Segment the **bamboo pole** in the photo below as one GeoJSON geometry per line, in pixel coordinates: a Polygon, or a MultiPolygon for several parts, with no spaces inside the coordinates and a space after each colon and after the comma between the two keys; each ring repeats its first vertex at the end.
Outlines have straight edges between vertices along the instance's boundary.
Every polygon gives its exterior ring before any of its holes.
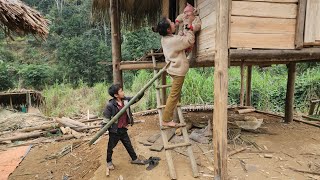
{"type": "Polygon", "coordinates": [[[113,74],[113,83],[123,85],[122,76],[122,72],[120,69],[121,55],[120,30],[120,14],[118,10],[118,0],[110,0],[110,18],[111,28],[112,48],[112,54],[113,74]]]}
{"type": "Polygon", "coordinates": [[[293,108],[294,102],[294,91],[295,87],[296,69],[296,63],[289,63],[288,68],[288,72],[287,89],[286,95],[285,112],[285,122],[288,123],[292,122],[293,120],[293,116],[294,106],[293,108]]]}
{"type": "Polygon", "coordinates": [[[147,88],[151,86],[154,81],[159,78],[164,71],[166,71],[167,66],[171,63],[169,63],[159,71],[138,93],[119,111],[104,127],[90,140],[89,145],[92,145],[100,136],[104,134],[111,125],[127,110],[137,99],[147,88]]]}
{"type": "Polygon", "coordinates": [[[213,127],[214,157],[214,179],[219,180],[227,180],[227,118],[228,78],[228,60],[229,56],[228,51],[229,16],[230,0],[216,0],[217,14],[217,22],[216,45],[216,57],[215,61],[214,82],[214,108],[213,119],[214,123],[213,127]]]}

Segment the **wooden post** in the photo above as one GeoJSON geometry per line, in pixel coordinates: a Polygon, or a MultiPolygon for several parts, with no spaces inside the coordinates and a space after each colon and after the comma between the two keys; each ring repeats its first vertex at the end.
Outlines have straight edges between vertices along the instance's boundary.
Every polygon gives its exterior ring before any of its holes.
{"type": "Polygon", "coordinates": [[[252,71],[252,67],[251,65],[247,67],[247,80],[246,95],[246,106],[251,106],[251,87],[252,71]]]}
{"type": "Polygon", "coordinates": [[[241,80],[240,84],[241,82],[240,87],[240,106],[244,106],[244,64],[243,60],[240,67],[241,69],[241,80]]]}
{"type": "Polygon", "coordinates": [[[31,97],[31,93],[29,93],[27,94],[28,98],[28,102],[26,103],[28,103],[28,107],[31,107],[32,105],[31,97]]]}
{"type": "Polygon", "coordinates": [[[228,49],[229,15],[230,0],[216,0],[217,18],[217,22],[216,45],[216,57],[215,61],[214,82],[214,116],[213,120],[214,124],[213,136],[214,144],[214,180],[223,180],[227,179],[227,113],[228,91],[228,56],[229,58],[228,49]]]}
{"type": "Polygon", "coordinates": [[[296,30],[295,43],[296,49],[301,49],[303,48],[304,38],[305,20],[306,16],[306,12],[307,0],[299,0],[298,12],[297,17],[296,30]]]}
{"type": "Polygon", "coordinates": [[[169,17],[169,2],[170,4],[169,0],[162,0],[162,16],[169,17]]]}
{"type": "Polygon", "coordinates": [[[113,83],[117,83],[121,85],[123,85],[122,76],[122,71],[120,70],[121,54],[121,44],[120,37],[121,37],[120,30],[120,14],[118,4],[119,6],[119,4],[118,0],[110,0],[110,17],[111,29],[112,49],[112,54],[113,74],[113,83]]]}
{"type": "Polygon", "coordinates": [[[9,98],[10,96],[10,105],[11,109],[13,109],[12,96],[10,94],[9,98]]]}
{"type": "Polygon", "coordinates": [[[183,11],[187,3],[187,0],[179,0],[179,14],[183,13],[183,11]]]}
{"type": "Polygon", "coordinates": [[[285,122],[288,123],[292,122],[293,121],[294,101],[294,92],[295,86],[296,68],[296,63],[289,63],[288,68],[288,72],[287,89],[286,95],[285,112],[285,122]]]}

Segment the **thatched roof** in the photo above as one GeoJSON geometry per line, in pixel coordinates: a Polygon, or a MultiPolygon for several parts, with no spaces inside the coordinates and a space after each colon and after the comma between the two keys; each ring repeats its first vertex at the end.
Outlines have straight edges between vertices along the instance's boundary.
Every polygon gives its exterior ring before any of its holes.
{"type": "Polygon", "coordinates": [[[10,31],[11,31],[15,32],[20,35],[28,34],[29,33],[40,36],[43,40],[46,38],[49,32],[48,27],[48,20],[47,20],[37,11],[31,8],[22,2],[18,0],[0,0],[0,25],[5,30],[8,35],[10,31]]]}
{"type": "MultiPolygon", "coordinates": [[[[160,17],[161,9],[161,0],[119,0],[119,6],[121,14],[121,22],[123,27],[129,29],[141,27],[143,25],[150,24],[154,25],[159,18],[160,17]]],[[[93,0],[92,7],[92,14],[95,21],[100,21],[104,18],[110,19],[109,18],[109,17],[110,0],[93,0]]]]}

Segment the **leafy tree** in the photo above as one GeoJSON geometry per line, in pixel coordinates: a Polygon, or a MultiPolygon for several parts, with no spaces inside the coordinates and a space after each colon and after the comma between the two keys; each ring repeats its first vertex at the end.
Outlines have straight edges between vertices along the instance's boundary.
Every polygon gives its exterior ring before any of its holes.
{"type": "Polygon", "coordinates": [[[128,32],[124,33],[123,38],[122,49],[123,59],[128,60],[130,60],[141,57],[151,49],[157,49],[161,47],[160,44],[160,37],[155,33],[151,31],[151,28],[145,27],[147,28],[142,28],[139,30],[131,32],[128,32]]]}
{"type": "Polygon", "coordinates": [[[0,63],[0,89],[1,91],[6,90],[13,87],[13,82],[10,75],[8,70],[8,66],[4,63],[0,63]]]}
{"type": "Polygon", "coordinates": [[[39,65],[29,64],[31,65],[27,65],[23,66],[19,72],[20,77],[23,81],[23,85],[26,87],[33,87],[36,89],[40,89],[40,90],[44,88],[46,84],[53,84],[55,78],[53,77],[55,73],[56,70],[53,68],[49,66],[45,65],[39,65]]]}
{"type": "Polygon", "coordinates": [[[106,46],[97,36],[82,36],[78,37],[75,37],[71,39],[64,39],[60,46],[58,50],[58,59],[61,64],[63,69],[66,74],[67,79],[74,84],[77,84],[81,78],[83,82],[88,83],[91,87],[95,82],[104,81],[110,81],[112,72],[109,65],[107,68],[103,65],[99,64],[98,63],[109,58],[110,60],[111,52],[111,48],[106,46]]]}

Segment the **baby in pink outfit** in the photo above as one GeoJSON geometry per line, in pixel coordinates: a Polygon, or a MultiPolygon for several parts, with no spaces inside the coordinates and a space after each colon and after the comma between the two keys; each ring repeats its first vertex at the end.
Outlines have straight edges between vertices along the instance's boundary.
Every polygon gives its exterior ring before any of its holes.
{"type": "MultiPolygon", "coordinates": [[[[185,33],[186,29],[191,29],[195,33],[201,29],[201,22],[200,18],[197,14],[197,12],[195,8],[191,5],[188,2],[182,14],[178,15],[178,16],[175,21],[175,25],[178,26],[181,24],[184,25],[181,27],[180,25],[179,31],[179,35],[183,36],[185,33]]],[[[193,46],[189,47],[191,48],[186,49],[186,52],[191,52],[193,48],[193,46]]]]}

